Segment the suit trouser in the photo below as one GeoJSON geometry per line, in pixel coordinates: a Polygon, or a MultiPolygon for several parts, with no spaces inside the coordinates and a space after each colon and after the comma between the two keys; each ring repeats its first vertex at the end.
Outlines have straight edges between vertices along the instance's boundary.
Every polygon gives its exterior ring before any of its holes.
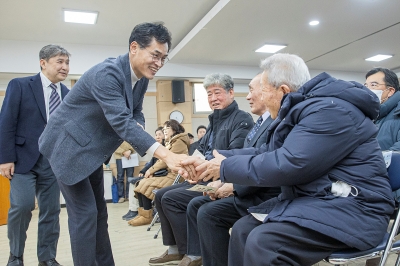
{"type": "Polygon", "coordinates": [[[27,238],[26,232],[32,217],[32,211],[35,207],[35,193],[38,200],[39,210],[37,253],[39,261],[49,260],[56,257],[57,245],[59,237],[60,228],[59,224],[60,202],[60,190],[53,172],[47,159],[40,155],[38,160],[32,169],[27,174],[15,174],[10,182],[10,202],[11,206],[8,213],[8,235],[11,253],[16,256],[21,256],[24,251],[26,238],[27,238]]]}
{"type": "MultiPolygon", "coordinates": [[[[118,194],[119,198],[129,198],[129,190],[128,186],[126,189],[125,185],[125,174],[126,172],[126,177],[133,177],[134,169],[134,167],[127,168],[123,168],[122,165],[122,160],[120,159],[116,159],[117,173],[117,180],[118,194]]],[[[127,182],[126,182],[127,185],[129,183],[127,182]]]]}
{"type": "Polygon", "coordinates": [[[228,263],[228,251],[230,235],[229,231],[236,221],[240,219],[243,215],[240,214],[235,207],[234,202],[234,197],[223,198],[223,199],[212,201],[209,197],[201,196],[193,199],[189,204],[187,213],[188,233],[188,255],[202,256],[202,262],[204,266],[226,266],[228,263]]]}
{"type": "Polygon", "coordinates": [[[200,192],[188,191],[187,189],[193,186],[185,181],[183,183],[174,185],[158,190],[155,196],[155,200],[156,206],[160,219],[162,231],[163,243],[165,245],[177,245],[180,254],[186,254],[187,250],[187,234],[186,211],[190,200],[203,194],[200,192]]]}
{"type": "Polygon", "coordinates": [[[66,185],[59,181],[60,187],[66,201],[72,256],[73,256],[74,266],[111,266],[115,265],[112,253],[108,230],[108,226],[107,222],[108,216],[106,202],[104,198],[104,186],[103,167],[101,166],[87,178],[71,186],[66,185]]]}
{"type": "Polygon", "coordinates": [[[285,222],[273,222],[263,223],[257,220],[251,215],[247,215],[235,223],[232,229],[229,250],[229,266],[251,266],[255,265],[260,266],[292,265],[301,266],[305,266],[315,264],[328,256],[333,252],[340,249],[349,248],[347,245],[337,240],[313,230],[305,228],[293,223],[285,222]]]}

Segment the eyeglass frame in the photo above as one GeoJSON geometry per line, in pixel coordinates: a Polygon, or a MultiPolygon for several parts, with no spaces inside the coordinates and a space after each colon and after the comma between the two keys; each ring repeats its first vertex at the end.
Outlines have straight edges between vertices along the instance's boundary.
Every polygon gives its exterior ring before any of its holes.
{"type": "Polygon", "coordinates": [[[169,59],[167,55],[163,58],[164,57],[161,57],[153,52],[149,50],[145,47],[141,47],[141,48],[147,50],[145,51],[149,52],[152,57],[153,62],[157,62],[160,61],[161,65],[165,65],[169,60],[169,59]]]}
{"type": "Polygon", "coordinates": [[[369,84],[367,83],[363,83],[365,84],[363,85],[369,89],[377,89],[378,87],[382,85],[386,86],[386,89],[385,90],[389,89],[387,88],[389,87],[393,87],[392,85],[384,83],[385,84],[380,84],[376,82],[371,82],[369,84]]]}

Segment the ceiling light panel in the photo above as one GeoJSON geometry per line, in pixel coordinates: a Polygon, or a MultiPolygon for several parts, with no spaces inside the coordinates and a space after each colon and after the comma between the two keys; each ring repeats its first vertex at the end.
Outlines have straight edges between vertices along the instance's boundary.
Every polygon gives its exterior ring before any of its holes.
{"type": "Polygon", "coordinates": [[[318,25],[319,23],[319,21],[315,20],[314,21],[310,21],[309,24],[309,25],[314,26],[318,25]]]}
{"type": "Polygon", "coordinates": [[[263,46],[256,50],[255,52],[266,53],[275,53],[280,50],[288,46],[284,45],[273,45],[267,44],[263,46]]]}
{"type": "Polygon", "coordinates": [[[371,61],[378,62],[392,57],[392,55],[383,55],[380,54],[376,55],[372,57],[365,59],[367,61],[371,61]]]}
{"type": "Polygon", "coordinates": [[[77,11],[69,10],[64,10],[64,21],[66,22],[75,23],[90,24],[94,24],[97,22],[98,12],[77,11]]]}

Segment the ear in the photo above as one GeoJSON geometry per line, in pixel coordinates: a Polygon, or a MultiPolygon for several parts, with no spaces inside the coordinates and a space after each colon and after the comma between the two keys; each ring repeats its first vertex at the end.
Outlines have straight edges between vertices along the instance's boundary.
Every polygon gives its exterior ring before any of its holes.
{"type": "Polygon", "coordinates": [[[134,41],[130,44],[130,48],[129,52],[132,54],[136,54],[138,49],[140,49],[140,48],[139,44],[135,41],[134,41]]]}
{"type": "Polygon", "coordinates": [[[282,90],[282,91],[284,95],[290,93],[291,91],[289,87],[285,84],[281,84],[283,85],[280,85],[279,89],[282,90]]]}
{"type": "Polygon", "coordinates": [[[392,87],[388,87],[389,90],[388,97],[390,97],[396,92],[394,88],[392,87]]]}
{"type": "Polygon", "coordinates": [[[45,69],[46,63],[47,63],[45,59],[40,59],[40,65],[41,69],[45,69]]]}

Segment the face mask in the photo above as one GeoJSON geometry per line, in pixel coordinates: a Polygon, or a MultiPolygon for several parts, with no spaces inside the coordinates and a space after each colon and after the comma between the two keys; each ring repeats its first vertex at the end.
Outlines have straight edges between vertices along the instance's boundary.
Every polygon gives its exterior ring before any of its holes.
{"type": "Polygon", "coordinates": [[[381,90],[375,90],[371,89],[371,90],[375,95],[376,93],[377,98],[378,97],[380,103],[381,101],[381,99],[383,91],[381,90]]]}

